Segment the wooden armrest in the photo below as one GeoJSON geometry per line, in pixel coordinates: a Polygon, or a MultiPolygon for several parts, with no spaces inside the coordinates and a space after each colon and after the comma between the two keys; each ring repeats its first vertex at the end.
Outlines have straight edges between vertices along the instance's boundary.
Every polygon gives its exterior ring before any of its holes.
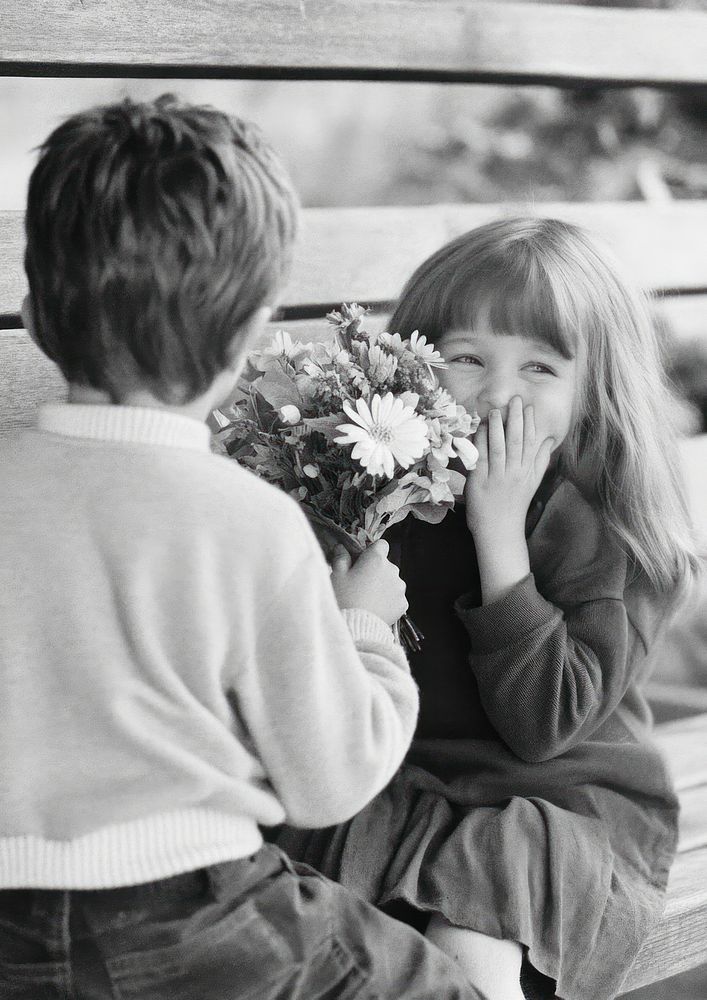
{"type": "Polygon", "coordinates": [[[707,787],[707,712],[656,726],[654,739],[666,757],[678,793],[691,788],[707,787]]]}
{"type": "Polygon", "coordinates": [[[665,979],[707,962],[707,847],[678,855],[671,873],[665,910],[660,923],[645,942],[623,987],[626,992],[665,979]]]}
{"type": "Polygon", "coordinates": [[[657,723],[662,724],[707,712],[707,687],[673,683],[652,681],[645,687],[645,692],[649,700],[657,723]]]}
{"type": "Polygon", "coordinates": [[[665,979],[707,962],[707,713],[656,726],[656,740],[666,757],[676,785],[681,805],[680,832],[678,851],[669,879],[665,910],[662,919],[645,942],[623,987],[626,992],[665,979]]]}

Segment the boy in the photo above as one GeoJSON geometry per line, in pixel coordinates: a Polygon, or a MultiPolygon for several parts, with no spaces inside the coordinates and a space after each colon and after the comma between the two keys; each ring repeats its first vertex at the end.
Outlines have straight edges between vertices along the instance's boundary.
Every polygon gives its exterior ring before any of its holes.
{"type": "Polygon", "coordinates": [[[36,427],[1,446],[0,504],[0,996],[4,998],[170,998],[461,997],[477,996],[454,966],[420,937],[310,872],[298,872],[276,848],[263,845],[259,825],[323,826],[346,820],[390,779],[411,740],[417,709],[417,693],[389,627],[405,609],[404,585],[378,545],[353,566],[338,558],[331,578],[308,524],[292,500],[211,452],[205,419],[231,388],[287,273],[297,220],[296,201],[280,164],[252,127],[210,109],[186,107],[164,97],[150,105],[127,102],[74,115],[49,137],[31,178],[27,214],[27,328],[69,382],[69,404],[41,408],[36,427]]]}

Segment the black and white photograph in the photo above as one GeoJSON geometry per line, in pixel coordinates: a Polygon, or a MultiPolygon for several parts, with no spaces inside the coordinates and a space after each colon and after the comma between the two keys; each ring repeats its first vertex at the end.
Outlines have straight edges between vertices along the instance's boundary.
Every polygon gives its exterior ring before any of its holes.
{"type": "Polygon", "coordinates": [[[707,0],[0,0],[0,1000],[707,1000],[707,0]]]}

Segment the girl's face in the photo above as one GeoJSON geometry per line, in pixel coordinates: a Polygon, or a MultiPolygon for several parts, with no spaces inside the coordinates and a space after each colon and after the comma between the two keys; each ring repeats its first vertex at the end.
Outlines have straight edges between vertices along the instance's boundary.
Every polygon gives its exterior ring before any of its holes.
{"type": "Polygon", "coordinates": [[[537,442],[552,436],[559,447],[573,426],[578,383],[578,358],[567,359],[547,344],[529,337],[497,334],[481,331],[453,330],[440,337],[435,345],[449,366],[438,371],[439,382],[457,401],[472,413],[475,409],[483,422],[493,408],[500,410],[505,425],[510,399],[519,395],[524,406],[532,404],[535,416],[537,442]]]}

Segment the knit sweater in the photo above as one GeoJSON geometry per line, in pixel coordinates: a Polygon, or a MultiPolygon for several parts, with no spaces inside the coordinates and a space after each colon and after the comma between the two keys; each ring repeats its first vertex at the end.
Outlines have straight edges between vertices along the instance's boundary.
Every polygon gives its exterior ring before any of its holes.
{"type": "Polygon", "coordinates": [[[99,888],[140,883],[253,853],[262,843],[259,825],[327,826],[349,818],[386,784],[403,758],[415,728],[418,700],[405,658],[385,622],[366,610],[339,611],[322,554],[301,510],[290,498],[223,457],[212,454],[206,425],[163,410],[68,404],[41,408],[37,425],[0,444],[0,887],[99,888]]]}

